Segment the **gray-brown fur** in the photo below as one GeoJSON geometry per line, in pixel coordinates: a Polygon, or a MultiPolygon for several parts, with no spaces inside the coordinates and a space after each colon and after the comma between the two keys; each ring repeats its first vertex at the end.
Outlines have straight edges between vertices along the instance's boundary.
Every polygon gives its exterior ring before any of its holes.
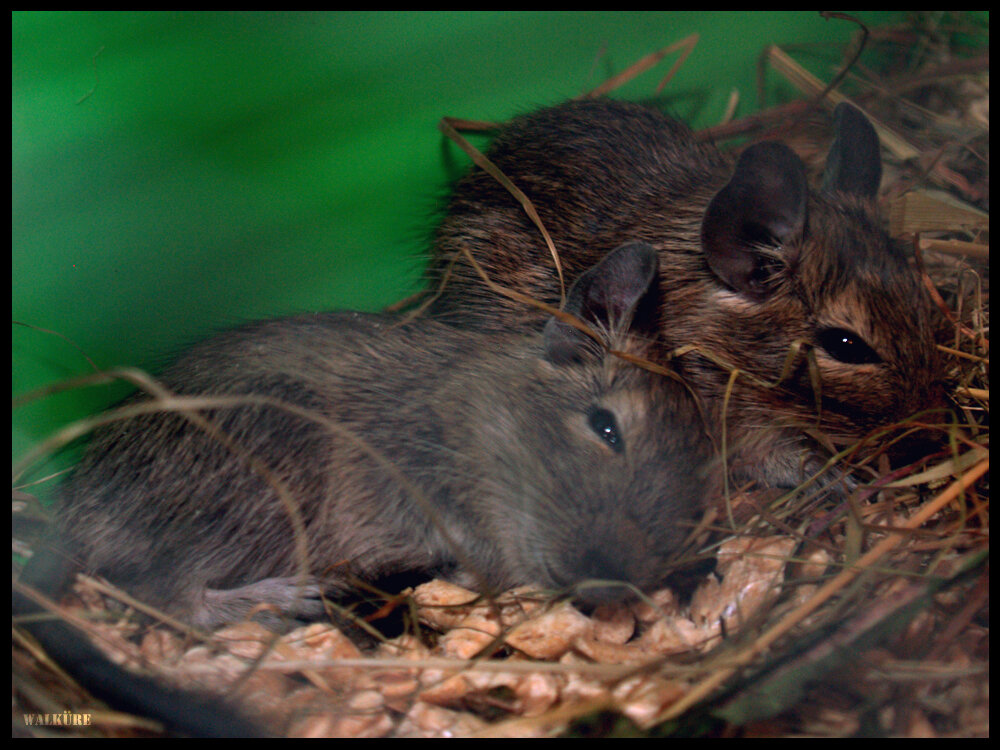
{"type": "MultiPolygon", "coordinates": [[[[58,542],[85,570],[105,576],[147,602],[206,627],[245,616],[259,602],[270,602],[294,617],[320,614],[319,592],[335,596],[350,585],[351,575],[366,579],[405,570],[454,573],[495,588],[530,582],[561,589],[591,578],[621,580],[646,589],[663,580],[669,558],[717,485],[709,466],[713,452],[688,393],[677,382],[621,361],[571,326],[552,318],[543,332],[488,333],[462,331],[427,319],[401,325],[395,317],[352,313],[324,313],[257,323],[221,335],[193,348],[163,375],[164,386],[179,394],[268,397],[290,404],[314,416],[259,404],[212,410],[207,415],[289,489],[305,524],[309,580],[301,597],[293,524],[275,489],[244,458],[179,414],[159,412],[114,424],[96,434],[85,458],[63,491],[58,542]],[[612,449],[587,420],[599,408],[613,414],[621,450],[612,449]],[[429,507],[353,438],[357,437],[384,457],[422,494],[429,507]]],[[[649,349],[647,329],[655,327],[646,299],[656,294],[656,256],[651,249],[634,243],[611,253],[575,286],[569,309],[601,333],[604,345],[641,356],[649,349]]],[[[594,602],[622,596],[625,590],[603,587],[582,594],[594,602]]]]}
{"type": "MultiPolygon", "coordinates": [[[[816,397],[804,355],[781,387],[767,388],[741,376],[725,410],[722,399],[733,367],[768,383],[775,383],[797,342],[814,353],[820,379],[822,427],[830,434],[854,438],[940,402],[939,361],[934,345],[934,310],[907,253],[888,239],[876,215],[874,199],[881,171],[877,136],[861,114],[845,104],[836,112],[835,137],[821,189],[809,189],[801,161],[786,147],[771,142],[746,149],[738,166],[712,146],[697,142],[684,125],[640,105],[601,100],[572,102],[516,118],[501,129],[486,155],[529,197],[553,240],[569,283],[602,253],[628,239],[647,242],[659,252],[664,352],[695,344],[699,350],[671,362],[703,398],[719,439],[726,419],[730,452],[738,475],[792,487],[819,465],[806,446],[802,428],[817,425],[816,397]],[[878,361],[845,363],[827,349],[831,329],[844,329],[868,345],[878,361]]],[[[431,285],[438,285],[447,269],[452,275],[430,312],[439,320],[488,329],[539,325],[538,311],[489,290],[462,255],[468,249],[494,282],[554,305],[559,302],[559,285],[551,256],[539,231],[504,187],[483,171],[475,168],[457,183],[435,241],[430,270],[431,285]]]]}

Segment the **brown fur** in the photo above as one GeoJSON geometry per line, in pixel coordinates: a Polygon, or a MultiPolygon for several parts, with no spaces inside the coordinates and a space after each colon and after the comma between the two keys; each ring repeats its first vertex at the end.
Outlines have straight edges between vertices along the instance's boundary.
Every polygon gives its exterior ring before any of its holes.
{"type": "MultiPolygon", "coordinates": [[[[430,320],[402,324],[395,317],[331,312],[258,323],[216,337],[190,351],[162,376],[165,386],[178,394],[248,397],[249,403],[205,412],[239,448],[235,449],[175,412],[157,412],[111,425],[98,434],[63,493],[57,542],[85,570],[105,576],[141,599],[206,627],[245,616],[262,601],[296,617],[321,614],[320,593],[336,596],[351,586],[351,575],[367,580],[398,572],[459,573],[494,589],[531,581],[560,589],[587,579],[610,579],[649,589],[665,577],[671,555],[716,487],[711,446],[687,391],[674,381],[609,356],[605,347],[644,353],[654,322],[643,300],[656,294],[656,254],[635,243],[610,254],[574,287],[570,310],[603,334],[600,345],[560,320],[550,320],[544,333],[467,333],[430,320]],[[595,410],[614,415],[618,448],[612,448],[588,422],[595,410]],[[303,523],[303,540],[277,487],[286,487],[303,523]],[[304,541],[305,560],[296,555],[298,541],[304,541]]],[[[605,585],[583,592],[592,601],[623,597],[626,590],[605,585]]]]}
{"type": "MultiPolygon", "coordinates": [[[[734,164],[713,147],[696,142],[684,126],[652,110],[632,104],[600,100],[572,102],[515,119],[501,130],[486,155],[530,198],[554,242],[569,283],[605,250],[630,239],[648,242],[660,257],[662,353],[693,345],[698,349],[672,362],[707,404],[719,439],[725,418],[737,473],[772,484],[794,486],[819,465],[805,446],[802,428],[818,424],[832,434],[858,439],[870,430],[940,403],[940,362],[933,344],[934,313],[910,260],[882,231],[872,200],[880,171],[875,134],[856,110],[838,111],[837,135],[823,189],[806,191],[804,170],[789,150],[771,145],[756,151],[763,176],[743,175],[740,191],[712,215],[708,208],[734,177],[734,164]],[[822,332],[832,327],[856,333],[879,357],[877,364],[840,362],[822,347],[822,332]],[[739,247],[731,256],[713,254],[705,237],[720,237],[722,249],[732,249],[728,231],[758,230],[750,203],[759,196],[763,214],[775,207],[785,214],[758,217],[764,228],[760,245],[739,247]],[[790,376],[778,387],[765,387],[742,375],[727,406],[723,397],[733,367],[773,386],[795,347],[803,347],[790,376]],[[782,184],[767,197],[776,176],[802,188],[804,200],[799,207],[782,184]],[[808,373],[806,356],[814,356],[819,374],[819,395],[808,373]],[[724,223],[733,210],[745,212],[731,229],[724,223]],[[802,224],[784,221],[790,214],[802,224]]],[[[498,328],[538,326],[536,310],[489,291],[462,255],[469,250],[494,282],[551,304],[559,304],[559,285],[552,258],[540,234],[514,199],[489,175],[475,168],[458,182],[436,237],[429,274],[435,287],[449,271],[449,281],[430,311],[438,319],[464,326],[498,328]]]]}

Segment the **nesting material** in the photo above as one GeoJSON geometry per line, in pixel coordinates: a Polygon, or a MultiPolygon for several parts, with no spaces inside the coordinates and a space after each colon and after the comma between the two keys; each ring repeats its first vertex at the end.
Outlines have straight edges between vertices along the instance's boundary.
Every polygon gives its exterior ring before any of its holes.
{"type": "MultiPolygon", "coordinates": [[[[278,636],[253,623],[240,623],[208,635],[165,626],[137,625],[127,609],[108,610],[106,599],[86,580],[78,584],[71,611],[92,619],[94,640],[116,663],[155,674],[172,685],[228,696],[270,731],[284,736],[399,737],[606,735],[693,736],[847,736],[872,730],[895,736],[989,736],[989,457],[989,78],[988,45],[965,49],[960,40],[982,32],[962,14],[926,15],[898,27],[867,30],[869,50],[826,94],[820,108],[849,98],[879,126],[887,162],[880,198],[891,234],[915,248],[930,288],[950,323],[939,344],[950,357],[949,386],[957,421],[922,425],[940,438],[930,456],[896,467],[877,441],[843,457],[864,480],[845,506],[809,492],[781,495],[748,487],[732,493],[689,544],[688,555],[718,561],[686,591],[670,587],[628,604],[583,611],[527,586],[489,598],[444,581],[432,581],[405,593],[406,633],[362,650],[330,623],[316,623],[278,636]]],[[[93,706],[87,726],[47,727],[41,733],[122,736],[156,735],[155,724],[109,712],[88,699],[16,631],[12,668],[15,714],[60,714],[66,706],[93,706]]],[[[792,51],[769,47],[763,55],[771,75],[783,76],[804,98],[702,132],[713,140],[780,137],[794,145],[807,163],[827,146],[812,104],[831,82],[804,71],[792,51]]],[[[667,49],[687,55],[696,39],[667,49]]]]}

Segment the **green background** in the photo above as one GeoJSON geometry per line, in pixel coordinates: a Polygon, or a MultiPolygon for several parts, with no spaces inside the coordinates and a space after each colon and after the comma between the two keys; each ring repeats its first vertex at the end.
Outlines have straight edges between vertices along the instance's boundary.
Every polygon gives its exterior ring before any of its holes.
{"type": "MultiPolygon", "coordinates": [[[[757,109],[756,62],[766,44],[797,45],[796,57],[828,80],[855,26],[810,12],[681,12],[233,13],[17,12],[12,18],[12,318],[33,327],[12,326],[12,388],[15,395],[92,370],[84,353],[101,368],[130,364],[155,371],[171,353],[214,330],[254,318],[329,308],[377,309],[419,290],[422,259],[439,201],[468,160],[436,130],[441,116],[498,120],[583,93],[648,54],[697,31],[701,41],[659,101],[698,127],[719,122],[732,89],[740,93],[739,115],[757,109]]],[[[57,428],[118,399],[127,389],[104,386],[76,390],[16,409],[11,422],[15,458],[57,428]]],[[[675,56],[614,94],[623,98],[648,99],[675,56]]],[[[790,97],[790,90],[772,72],[767,76],[768,104],[790,97]]],[[[860,13],[867,22],[885,21],[884,13],[860,13]]]]}

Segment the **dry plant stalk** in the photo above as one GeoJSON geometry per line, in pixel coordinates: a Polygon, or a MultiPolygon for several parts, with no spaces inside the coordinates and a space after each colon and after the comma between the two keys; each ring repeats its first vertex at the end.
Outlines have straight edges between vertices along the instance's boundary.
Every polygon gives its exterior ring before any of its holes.
{"type": "Polygon", "coordinates": [[[599,86],[583,95],[579,98],[595,98],[603,96],[613,91],[644,72],[656,66],[664,57],[680,50],[680,55],[668,72],[660,81],[655,89],[655,93],[660,93],[671,80],[693,51],[701,36],[696,33],[644,57],[622,72],[609,79],[599,86]]]}
{"type": "MultiPolygon", "coordinates": [[[[815,97],[823,93],[826,87],[821,81],[806,70],[779,47],[773,44],[767,50],[766,55],[769,63],[791,83],[808,96],[815,97]]],[[[915,159],[920,153],[883,123],[862,108],[868,118],[878,133],[880,142],[899,159],[915,159]]],[[[824,105],[831,110],[838,104],[850,100],[847,96],[835,89],[828,92],[823,101],[824,105]]]]}

